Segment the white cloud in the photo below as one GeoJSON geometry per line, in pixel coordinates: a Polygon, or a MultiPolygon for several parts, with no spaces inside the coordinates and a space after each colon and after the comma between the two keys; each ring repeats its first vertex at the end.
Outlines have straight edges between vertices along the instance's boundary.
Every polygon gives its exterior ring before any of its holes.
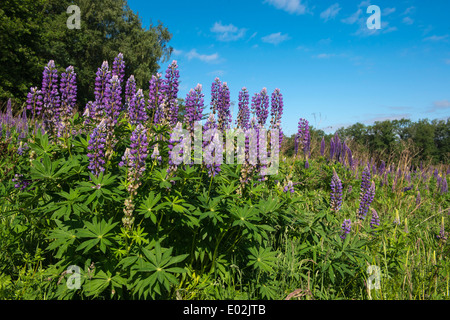
{"type": "Polygon", "coordinates": [[[428,37],[423,40],[426,41],[431,41],[435,42],[446,41],[449,36],[449,35],[440,36],[434,35],[429,37],[428,37]]]}
{"type": "Polygon", "coordinates": [[[240,39],[244,37],[247,30],[247,29],[243,28],[239,28],[233,25],[234,24],[224,25],[220,22],[215,22],[215,23],[211,29],[211,32],[216,33],[218,41],[234,41],[240,39]]]}
{"type": "Polygon", "coordinates": [[[360,19],[360,15],[362,14],[362,10],[360,9],[359,8],[356,12],[347,18],[341,20],[341,22],[345,23],[346,24],[353,24],[359,21],[360,19]]]}
{"type": "Polygon", "coordinates": [[[341,9],[339,5],[339,3],[335,3],[320,14],[320,18],[321,18],[326,22],[331,19],[334,19],[337,15],[341,9]]]}
{"type": "Polygon", "coordinates": [[[215,77],[221,77],[225,75],[226,73],[226,71],[222,70],[216,70],[209,72],[207,75],[215,77]]]}
{"type": "Polygon", "coordinates": [[[383,8],[382,15],[382,16],[386,16],[391,14],[395,12],[396,10],[396,8],[385,8],[384,10],[383,8]]]}
{"type": "Polygon", "coordinates": [[[446,100],[441,100],[443,101],[437,101],[433,102],[433,103],[432,107],[429,108],[427,112],[436,112],[444,110],[450,108],[450,101],[446,100]]]}
{"type": "Polygon", "coordinates": [[[255,36],[256,38],[257,32],[254,32],[246,41],[247,42],[254,38],[255,36]]]}
{"type": "Polygon", "coordinates": [[[204,62],[211,63],[216,62],[219,58],[218,52],[210,55],[203,54],[199,54],[196,49],[192,49],[192,50],[186,53],[186,56],[189,60],[196,59],[200,60],[204,62]]]}
{"type": "Polygon", "coordinates": [[[183,51],[181,50],[173,49],[172,53],[177,56],[179,56],[183,54],[183,51]]]}
{"type": "Polygon", "coordinates": [[[307,11],[307,6],[301,2],[303,1],[301,0],[265,0],[264,2],[270,4],[274,6],[278,9],[283,10],[291,14],[305,14],[307,11]]]}
{"type": "Polygon", "coordinates": [[[415,22],[414,21],[412,18],[408,17],[404,17],[402,21],[404,24],[411,25],[415,22]]]}
{"type": "Polygon", "coordinates": [[[262,41],[268,43],[276,45],[280,44],[280,43],[290,39],[290,38],[287,34],[283,34],[280,32],[276,33],[274,33],[261,38],[262,41]]]}
{"type": "Polygon", "coordinates": [[[450,59],[446,59],[445,61],[445,65],[446,64],[450,65],[450,59]]]}
{"type": "Polygon", "coordinates": [[[335,54],[323,53],[321,54],[316,55],[313,57],[320,59],[328,59],[335,56],[335,54]]]}
{"type": "Polygon", "coordinates": [[[416,8],[413,6],[412,7],[408,7],[403,13],[403,15],[407,15],[412,14],[414,13],[416,8]]]}
{"type": "Polygon", "coordinates": [[[318,41],[318,44],[321,45],[330,45],[332,42],[331,38],[326,38],[328,39],[322,39],[318,41]]]}

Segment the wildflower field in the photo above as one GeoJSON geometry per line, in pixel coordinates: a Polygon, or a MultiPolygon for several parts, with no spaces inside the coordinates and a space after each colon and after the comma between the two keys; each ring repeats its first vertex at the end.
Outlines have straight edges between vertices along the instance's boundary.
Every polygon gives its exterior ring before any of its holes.
{"type": "Polygon", "coordinates": [[[10,101],[0,119],[0,299],[181,299],[185,300],[224,299],[318,300],[323,299],[449,299],[450,288],[449,231],[450,198],[448,188],[449,164],[413,166],[411,156],[406,151],[397,162],[375,161],[368,153],[352,152],[350,145],[336,134],[329,143],[311,139],[308,121],[300,113],[295,155],[287,157],[277,150],[283,142],[283,97],[280,89],[263,89],[252,96],[245,87],[238,94],[230,92],[228,84],[217,79],[211,84],[211,101],[204,101],[204,86],[198,85],[189,92],[181,110],[178,98],[178,64],[173,60],[165,74],[154,74],[145,88],[137,88],[134,77],[124,78],[125,58],[120,53],[112,63],[104,62],[98,69],[95,84],[95,99],[77,111],[77,73],[71,66],[59,74],[52,60],[44,69],[41,85],[30,88],[27,103],[14,111],[10,101]],[[224,139],[233,129],[244,133],[244,140],[224,139]],[[234,120],[230,110],[231,98],[238,98],[238,116],[234,120]],[[190,149],[185,141],[196,140],[196,132],[201,134],[200,147],[190,149]],[[223,161],[231,150],[237,154],[231,161],[223,161]],[[204,113],[209,104],[211,113],[204,113]]]}

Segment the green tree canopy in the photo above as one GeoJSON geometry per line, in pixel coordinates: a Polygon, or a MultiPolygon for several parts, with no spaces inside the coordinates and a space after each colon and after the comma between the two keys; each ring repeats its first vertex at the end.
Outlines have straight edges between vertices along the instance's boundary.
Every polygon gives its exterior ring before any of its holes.
{"type": "Polygon", "coordinates": [[[63,70],[66,66],[73,65],[77,74],[78,92],[78,101],[82,107],[87,101],[92,99],[96,72],[104,60],[111,62],[120,51],[124,54],[126,64],[125,77],[134,74],[138,87],[146,89],[152,74],[158,71],[160,63],[168,60],[172,51],[168,44],[172,36],[160,21],[157,25],[151,25],[148,29],[143,27],[140,17],[129,8],[126,0],[80,0],[75,2],[67,0],[3,0],[1,5],[0,20],[1,61],[3,66],[8,66],[0,70],[0,99],[13,98],[22,102],[26,100],[26,94],[31,86],[40,86],[42,79],[42,72],[45,65],[49,60],[54,60],[59,70],[63,70]],[[75,3],[80,8],[81,18],[81,29],[68,29],[67,20],[71,15],[66,8],[75,3]]]}

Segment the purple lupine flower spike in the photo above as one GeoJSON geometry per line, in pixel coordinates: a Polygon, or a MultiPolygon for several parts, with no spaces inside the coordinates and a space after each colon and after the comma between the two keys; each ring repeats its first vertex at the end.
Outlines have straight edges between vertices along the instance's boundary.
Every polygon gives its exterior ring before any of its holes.
{"type": "Polygon", "coordinates": [[[320,152],[321,156],[324,156],[325,150],[325,138],[323,137],[321,141],[321,143],[320,152]]]}
{"type": "Polygon", "coordinates": [[[203,116],[204,100],[204,95],[202,92],[202,84],[197,84],[196,88],[190,90],[185,99],[186,111],[184,120],[190,133],[193,135],[195,123],[201,121],[203,116]]]}
{"type": "Polygon", "coordinates": [[[252,102],[251,104],[252,108],[252,112],[256,117],[259,125],[264,126],[266,122],[268,116],[269,110],[268,112],[269,106],[269,97],[266,88],[263,88],[260,93],[256,93],[252,98],[252,102]]]}
{"type": "Polygon", "coordinates": [[[341,228],[343,232],[340,236],[341,238],[341,239],[345,240],[347,236],[351,231],[351,219],[345,219],[343,223],[341,228]]]}
{"type": "Polygon", "coordinates": [[[133,74],[128,79],[125,86],[125,105],[129,106],[130,101],[134,96],[136,93],[136,81],[133,74]]]}
{"type": "Polygon", "coordinates": [[[370,206],[374,198],[375,194],[375,184],[373,181],[371,185],[369,188],[362,198],[360,205],[358,209],[358,218],[362,220],[364,220],[370,206]]]}
{"type": "Polygon", "coordinates": [[[249,125],[250,116],[249,103],[249,94],[247,88],[243,87],[239,93],[239,97],[238,108],[239,106],[236,122],[237,128],[244,130],[248,129],[249,125]]]}
{"type": "Polygon", "coordinates": [[[106,162],[105,159],[106,135],[104,123],[101,123],[95,128],[90,136],[89,144],[88,148],[89,152],[87,155],[89,159],[89,164],[88,169],[90,169],[91,173],[97,177],[99,176],[99,174],[105,170],[104,166],[106,162]]]}
{"type": "Polygon", "coordinates": [[[109,69],[108,61],[104,61],[101,67],[97,70],[95,82],[95,87],[94,92],[95,100],[92,104],[92,109],[90,113],[90,116],[97,121],[101,121],[102,118],[106,116],[106,112],[104,104],[106,90],[111,78],[111,72],[109,69]]]}
{"type": "Polygon", "coordinates": [[[366,166],[362,174],[362,179],[360,193],[360,202],[369,189],[371,184],[370,179],[371,181],[371,174],[370,170],[368,166],[366,166]]]}
{"type": "Polygon", "coordinates": [[[167,108],[168,113],[167,118],[171,126],[175,126],[178,121],[178,102],[177,98],[179,83],[179,72],[178,68],[177,61],[174,60],[169,66],[166,71],[164,85],[164,92],[166,100],[166,103],[168,103],[168,110],[167,108]]]}
{"type": "Polygon", "coordinates": [[[179,153],[174,152],[173,150],[175,146],[176,145],[182,142],[183,138],[183,131],[182,126],[180,122],[178,122],[171,134],[168,142],[169,154],[169,166],[167,170],[167,172],[169,176],[173,176],[176,171],[177,171],[178,165],[181,163],[178,163],[179,158],[177,157],[183,152],[182,148],[179,149],[179,153]]]}
{"type": "Polygon", "coordinates": [[[294,186],[293,182],[289,180],[286,186],[284,187],[283,192],[286,193],[289,191],[290,193],[294,193],[295,192],[294,187],[294,186]]]}
{"type": "Polygon", "coordinates": [[[148,108],[147,108],[149,115],[149,119],[153,118],[153,122],[156,124],[160,122],[160,120],[164,117],[164,113],[162,109],[162,101],[163,99],[162,94],[164,89],[163,86],[163,81],[161,77],[161,74],[157,73],[156,75],[152,75],[152,77],[149,83],[149,93],[148,108]]]}
{"type": "Polygon", "coordinates": [[[331,191],[332,189],[331,196],[331,210],[337,212],[341,209],[342,203],[342,183],[336,172],[336,171],[333,170],[333,176],[331,180],[331,191]]]}
{"type": "Polygon", "coordinates": [[[66,68],[65,72],[61,74],[60,92],[61,94],[61,114],[63,119],[71,116],[73,111],[75,107],[77,97],[76,74],[72,65],[66,68]]]}
{"type": "Polygon", "coordinates": [[[47,65],[44,69],[43,75],[42,88],[41,88],[43,99],[43,111],[45,119],[45,122],[51,126],[54,126],[58,122],[60,114],[60,99],[58,87],[58,73],[54,61],[50,60],[47,65]]]}
{"type": "Polygon", "coordinates": [[[141,178],[146,168],[146,159],[148,155],[148,149],[147,130],[142,124],[138,124],[136,128],[132,133],[130,140],[131,141],[130,148],[130,155],[128,165],[132,170],[132,174],[130,179],[134,180],[128,182],[135,182],[141,178]]]}
{"type": "Polygon", "coordinates": [[[125,74],[125,65],[124,58],[122,53],[119,53],[115,58],[113,62],[112,71],[112,76],[117,75],[120,82],[121,83],[123,83],[124,78],[125,74]]]}
{"type": "Polygon", "coordinates": [[[120,113],[122,110],[122,102],[121,96],[122,90],[119,79],[117,75],[113,75],[107,84],[104,95],[103,102],[105,113],[109,120],[108,123],[111,124],[116,124],[120,113]]]}
{"type": "Polygon", "coordinates": [[[439,190],[441,194],[444,194],[448,192],[448,185],[446,176],[442,176],[444,177],[441,177],[439,182],[438,185],[439,190]]]}
{"type": "Polygon", "coordinates": [[[218,109],[220,92],[221,90],[222,84],[219,78],[215,78],[215,79],[211,86],[211,102],[210,102],[212,113],[215,115],[218,109]]]}
{"type": "Polygon", "coordinates": [[[129,103],[128,110],[128,114],[130,119],[130,123],[134,125],[134,124],[143,123],[147,121],[147,117],[148,117],[145,106],[145,100],[144,96],[143,91],[144,90],[140,89],[134,95],[130,101],[129,103]]]}
{"type": "Polygon", "coordinates": [[[309,123],[308,121],[302,118],[299,120],[298,127],[298,131],[296,137],[296,155],[300,146],[301,148],[305,154],[309,152],[310,150],[310,140],[309,123]]]}
{"type": "Polygon", "coordinates": [[[370,227],[373,229],[374,229],[380,225],[380,221],[379,216],[376,210],[372,208],[371,207],[372,214],[372,218],[370,223],[370,227]]]}
{"type": "Polygon", "coordinates": [[[354,168],[353,167],[353,157],[351,149],[347,146],[347,155],[350,169],[354,168]]]}
{"type": "Polygon", "coordinates": [[[437,238],[443,241],[446,241],[448,238],[448,234],[446,231],[445,233],[444,217],[442,217],[442,219],[439,235],[437,235],[437,238]]]}
{"type": "Polygon", "coordinates": [[[232,121],[231,117],[232,117],[230,110],[230,92],[228,86],[226,82],[223,82],[220,89],[218,102],[217,115],[217,125],[219,130],[223,132],[227,129],[229,129],[231,121],[232,121]]]}
{"type": "Polygon", "coordinates": [[[271,99],[271,122],[270,127],[273,129],[278,129],[279,131],[279,146],[281,146],[283,139],[283,134],[281,126],[281,116],[282,118],[284,104],[283,103],[283,96],[280,91],[280,89],[276,88],[272,94],[271,99]]]}
{"type": "Polygon", "coordinates": [[[42,109],[42,92],[37,87],[34,87],[30,88],[30,91],[27,96],[27,110],[30,110],[33,118],[37,116],[41,115],[42,109]]]}
{"type": "Polygon", "coordinates": [[[222,146],[219,142],[219,145],[216,145],[213,151],[210,150],[211,146],[214,142],[214,136],[219,133],[215,119],[214,114],[211,112],[203,128],[203,142],[202,147],[205,155],[204,162],[208,171],[208,175],[211,177],[216,176],[221,170],[221,161],[215,161],[219,159],[222,155],[221,150],[222,146]],[[209,132],[209,140],[208,138],[208,134],[209,132]]]}

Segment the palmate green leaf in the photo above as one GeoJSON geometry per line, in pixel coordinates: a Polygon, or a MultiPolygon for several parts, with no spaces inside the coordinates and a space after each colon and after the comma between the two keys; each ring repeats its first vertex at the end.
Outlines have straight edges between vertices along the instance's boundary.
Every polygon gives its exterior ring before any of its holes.
{"type": "Polygon", "coordinates": [[[244,227],[250,230],[255,232],[258,231],[258,226],[252,222],[258,222],[261,220],[256,209],[247,205],[244,206],[246,207],[233,207],[232,212],[231,210],[233,217],[234,215],[235,220],[232,225],[233,226],[239,226],[244,227]]]}
{"type": "Polygon", "coordinates": [[[221,214],[220,203],[224,196],[213,197],[215,198],[210,198],[207,193],[205,189],[202,194],[198,196],[198,200],[200,200],[199,208],[201,211],[199,218],[200,221],[206,218],[210,218],[215,226],[219,222],[223,223],[223,218],[221,214]]]}
{"type": "Polygon", "coordinates": [[[116,288],[120,288],[127,285],[127,279],[124,278],[117,274],[113,276],[111,272],[108,270],[105,272],[101,270],[95,274],[92,280],[87,280],[84,285],[83,288],[87,296],[92,296],[97,297],[103,292],[111,286],[111,291],[116,288]]]}
{"type": "Polygon", "coordinates": [[[86,228],[81,229],[77,229],[76,235],[80,238],[91,238],[83,242],[77,247],[77,251],[84,249],[84,254],[86,253],[96,245],[99,244],[99,247],[102,252],[105,253],[107,247],[112,245],[112,236],[109,232],[118,224],[118,222],[112,223],[112,217],[107,223],[104,219],[97,223],[97,219],[95,216],[92,222],[86,221],[85,220],[84,224],[86,228]]]}
{"type": "Polygon", "coordinates": [[[258,211],[263,215],[276,212],[283,204],[281,200],[276,196],[272,196],[274,197],[270,197],[267,199],[261,199],[257,205],[258,211]]]}
{"type": "Polygon", "coordinates": [[[277,257],[276,259],[277,252],[273,252],[270,247],[267,248],[259,247],[259,249],[253,247],[249,248],[250,255],[248,255],[249,261],[247,266],[253,266],[254,269],[267,272],[272,272],[276,265],[277,257]]]}
{"type": "Polygon", "coordinates": [[[51,231],[47,239],[53,240],[46,249],[49,250],[53,250],[58,249],[55,258],[60,259],[67,250],[74,242],[77,239],[76,230],[70,228],[70,225],[63,225],[60,221],[56,220],[58,228],[51,231]]]}
{"type": "Polygon", "coordinates": [[[105,175],[101,172],[98,178],[91,174],[93,173],[89,173],[91,180],[79,182],[77,189],[82,193],[88,193],[89,195],[85,203],[87,205],[91,204],[95,207],[100,204],[103,204],[105,200],[113,201],[117,202],[123,200],[122,193],[114,184],[117,180],[117,176],[113,175],[109,173],[105,175]]]}
{"type": "Polygon", "coordinates": [[[70,189],[68,193],[63,191],[56,193],[65,199],[65,201],[59,201],[55,203],[51,203],[48,208],[49,213],[53,210],[52,219],[59,219],[65,216],[65,219],[69,219],[71,213],[75,213],[77,215],[81,214],[79,213],[89,212],[88,207],[84,203],[86,196],[84,195],[80,195],[78,190],[70,189]]]}
{"type": "Polygon", "coordinates": [[[145,198],[144,202],[139,206],[138,211],[137,209],[138,214],[143,214],[145,218],[149,218],[150,216],[151,221],[155,224],[157,223],[157,219],[156,215],[158,211],[166,206],[165,202],[158,205],[157,205],[161,198],[161,194],[157,194],[156,196],[152,190],[149,195],[145,198]]]}
{"type": "Polygon", "coordinates": [[[159,187],[162,189],[171,189],[172,187],[172,183],[168,180],[171,180],[176,181],[181,179],[178,177],[172,177],[168,178],[168,174],[166,169],[155,169],[152,174],[151,179],[156,182],[159,183],[159,187]]]}
{"type": "Polygon", "coordinates": [[[146,259],[142,264],[133,266],[133,268],[137,273],[137,278],[135,282],[134,291],[139,297],[143,295],[146,296],[148,290],[153,290],[160,295],[160,284],[168,291],[170,290],[170,284],[177,285],[178,281],[175,275],[186,272],[186,269],[173,266],[187,258],[188,254],[185,254],[176,256],[172,256],[173,248],[165,249],[167,248],[161,248],[159,242],[156,242],[154,247],[149,246],[141,249],[146,259]]]}
{"type": "Polygon", "coordinates": [[[236,191],[238,188],[239,187],[235,185],[235,181],[234,180],[232,181],[226,181],[226,183],[222,183],[220,184],[218,189],[218,193],[224,196],[231,197],[229,196],[234,196],[236,195],[236,191]]]}
{"type": "Polygon", "coordinates": [[[34,143],[29,143],[28,145],[30,146],[31,150],[35,151],[38,156],[39,157],[45,154],[47,155],[51,153],[54,148],[54,146],[53,145],[49,143],[48,135],[47,133],[43,135],[41,131],[37,130],[36,134],[35,141],[34,143]]]}
{"type": "Polygon", "coordinates": [[[185,200],[183,199],[179,199],[179,196],[174,196],[176,197],[167,197],[163,198],[168,201],[164,202],[164,204],[174,212],[181,213],[183,213],[187,211],[187,207],[186,206],[187,204],[185,200]]]}
{"type": "Polygon", "coordinates": [[[277,287],[274,285],[268,284],[270,285],[264,284],[259,284],[257,287],[260,294],[261,294],[262,298],[269,299],[277,299],[277,287]]]}

